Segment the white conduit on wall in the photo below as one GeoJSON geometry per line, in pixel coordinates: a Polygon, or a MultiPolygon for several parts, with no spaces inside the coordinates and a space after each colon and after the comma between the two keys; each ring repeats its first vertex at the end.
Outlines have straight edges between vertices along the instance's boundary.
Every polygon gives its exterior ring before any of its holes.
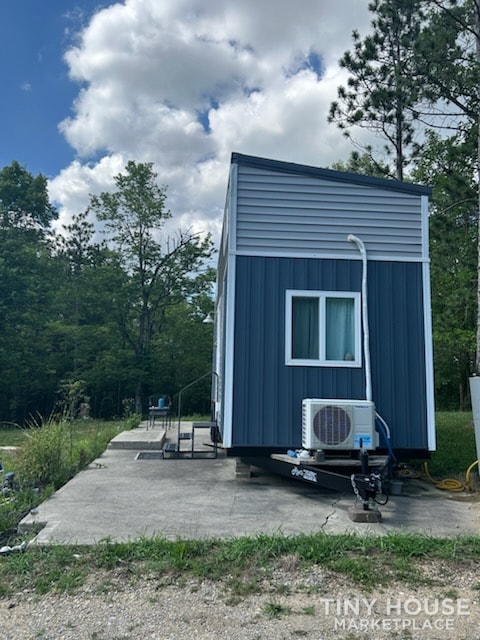
{"type": "Polygon", "coordinates": [[[367,289],[367,256],[364,244],[360,238],[350,233],[347,238],[348,241],[354,243],[357,247],[362,258],[363,267],[362,272],[362,311],[363,333],[363,337],[365,364],[366,389],[365,393],[367,401],[372,401],[372,392],[371,371],[370,358],[369,335],[368,312],[367,289]]]}

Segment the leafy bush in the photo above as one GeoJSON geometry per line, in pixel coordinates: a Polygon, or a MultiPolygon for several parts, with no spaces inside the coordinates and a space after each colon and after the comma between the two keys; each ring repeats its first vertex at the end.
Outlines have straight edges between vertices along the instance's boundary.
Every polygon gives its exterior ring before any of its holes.
{"type": "Polygon", "coordinates": [[[142,420],[142,416],[138,414],[134,413],[132,413],[125,419],[124,424],[124,428],[128,430],[139,427],[142,420]]]}

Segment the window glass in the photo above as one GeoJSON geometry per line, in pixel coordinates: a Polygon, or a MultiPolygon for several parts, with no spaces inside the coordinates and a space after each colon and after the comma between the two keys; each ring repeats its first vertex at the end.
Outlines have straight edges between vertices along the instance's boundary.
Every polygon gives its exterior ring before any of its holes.
{"type": "Polygon", "coordinates": [[[354,298],[337,298],[327,297],[326,301],[325,324],[325,348],[327,361],[350,361],[355,360],[355,331],[354,298]]]}
{"type": "Polygon", "coordinates": [[[314,297],[292,297],[292,357],[295,359],[309,359],[318,360],[319,356],[319,299],[314,297]]]}

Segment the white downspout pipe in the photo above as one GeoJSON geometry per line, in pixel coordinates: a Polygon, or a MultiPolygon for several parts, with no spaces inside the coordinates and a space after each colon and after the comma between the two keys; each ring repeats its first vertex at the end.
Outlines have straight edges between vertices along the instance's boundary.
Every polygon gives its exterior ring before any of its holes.
{"type": "Polygon", "coordinates": [[[371,369],[370,358],[369,335],[368,312],[367,289],[367,256],[364,244],[360,238],[350,233],[347,238],[348,241],[354,243],[357,247],[362,258],[363,267],[362,272],[362,312],[363,334],[363,341],[365,364],[366,389],[365,393],[367,401],[372,401],[372,392],[371,369]]]}

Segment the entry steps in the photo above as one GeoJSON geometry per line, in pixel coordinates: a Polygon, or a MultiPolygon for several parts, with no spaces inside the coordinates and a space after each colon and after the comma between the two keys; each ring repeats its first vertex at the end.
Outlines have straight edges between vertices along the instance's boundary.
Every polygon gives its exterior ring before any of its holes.
{"type": "Polygon", "coordinates": [[[154,431],[148,429],[148,426],[144,425],[130,430],[121,432],[111,440],[108,446],[109,449],[142,450],[151,450],[162,451],[166,440],[166,431],[162,429],[154,431]]]}
{"type": "Polygon", "coordinates": [[[218,424],[214,421],[207,421],[203,422],[193,422],[191,431],[180,431],[180,424],[178,429],[175,441],[164,444],[163,449],[164,458],[168,457],[175,458],[217,458],[218,450],[218,424]],[[198,429],[208,429],[211,441],[211,443],[203,443],[203,448],[195,448],[195,434],[198,429]],[[189,443],[188,449],[182,444],[186,442],[189,443]]]}

